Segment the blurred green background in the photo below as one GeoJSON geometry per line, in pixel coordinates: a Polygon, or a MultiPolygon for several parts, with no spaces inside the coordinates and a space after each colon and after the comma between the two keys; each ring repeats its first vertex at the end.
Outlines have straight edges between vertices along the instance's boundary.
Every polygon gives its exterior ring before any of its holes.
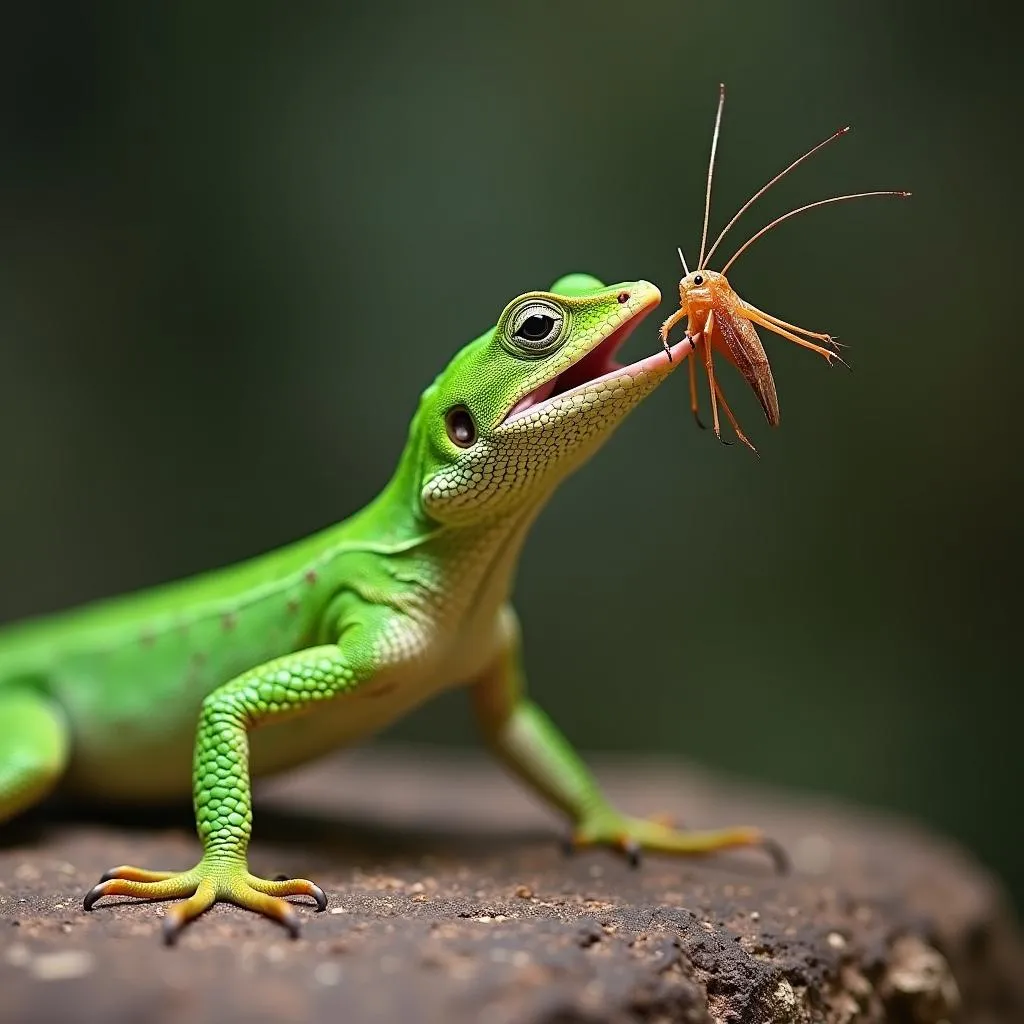
{"type": "MultiPolygon", "coordinates": [[[[389,476],[419,392],[463,341],[488,327],[509,298],[572,270],[659,282],[670,310],[678,272],[675,245],[697,248],[707,153],[719,80],[729,88],[719,159],[713,227],[797,153],[847,122],[857,130],[798,171],[744,219],[726,253],[775,213],[842,190],[912,188],[914,199],[836,206],[786,224],[746,256],[730,276],[742,296],[775,314],[847,340],[853,376],[767,335],[784,414],[774,433],[734,376],[727,391],[763,457],[722,447],[691,423],[684,377],[658,391],[554,501],[527,547],[518,590],[534,693],[582,747],[680,754],[727,771],[906,811],[964,840],[1024,895],[1018,646],[1021,470],[1018,418],[1022,359],[1016,319],[1022,77],[1010,32],[970,10],[885,2],[730,4],[560,2],[474,5],[438,0],[430,4],[33,4],[8,13],[0,51],[0,474],[0,618],[11,619],[197,571],[276,546],[352,512],[389,476]]],[[[441,743],[476,742],[459,694],[422,710],[389,735],[441,743]]],[[[654,348],[654,320],[627,347],[632,358],[654,348]]]]}

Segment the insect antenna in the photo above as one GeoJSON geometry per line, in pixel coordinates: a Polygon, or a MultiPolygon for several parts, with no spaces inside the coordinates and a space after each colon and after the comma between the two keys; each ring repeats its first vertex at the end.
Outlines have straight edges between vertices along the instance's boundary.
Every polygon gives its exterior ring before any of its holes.
{"type": "Polygon", "coordinates": [[[698,269],[704,269],[715,251],[727,233],[744,213],[768,190],[799,165],[808,159],[826,145],[850,132],[852,126],[845,126],[817,144],[796,159],[769,181],[744,204],[723,229],[708,252],[703,262],[698,269]]]}
{"type": "Polygon", "coordinates": [[[817,207],[850,200],[874,196],[889,196],[905,198],[910,196],[911,192],[903,191],[873,191],[867,192],[837,196],[818,201],[795,209],[777,218],[761,229],[744,243],[722,268],[721,273],[726,274],[730,266],[756,241],[783,222],[793,217],[817,207]]]}
{"type": "Polygon", "coordinates": [[[689,272],[686,260],[681,247],[677,247],[677,252],[679,256],[684,272],[684,276],[688,276],[689,272]]]}
{"type": "Polygon", "coordinates": [[[704,255],[707,238],[714,166],[725,96],[725,83],[721,84],[708,168],[704,217],[700,254],[698,262],[698,268],[704,267],[704,255]]]}

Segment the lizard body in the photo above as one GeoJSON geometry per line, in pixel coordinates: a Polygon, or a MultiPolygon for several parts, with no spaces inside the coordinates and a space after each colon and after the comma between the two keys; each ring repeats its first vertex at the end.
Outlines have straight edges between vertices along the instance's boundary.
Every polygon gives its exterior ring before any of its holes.
{"type": "Polygon", "coordinates": [[[219,898],[265,913],[297,932],[296,914],[284,895],[311,894],[323,909],[323,891],[307,880],[268,881],[249,874],[245,857],[251,828],[250,776],[278,771],[369,735],[446,687],[468,686],[484,736],[511,770],[572,820],[577,842],[693,854],[765,841],[756,829],[686,832],[622,816],[606,802],[578,756],[524,690],[517,622],[510,601],[518,555],[531,524],[559,483],[594,453],[631,409],[670,374],[690,352],[687,341],[623,367],[613,358],[621,342],[660,301],[658,289],[643,280],[607,287],[586,275],[569,275],[546,292],[530,292],[510,302],[494,327],[464,347],[421,396],[397,470],[379,496],[350,519],[277,551],[195,578],[0,630],[0,823],[58,788],[110,801],[150,801],[192,792],[203,856],[194,869],[179,873],[116,867],[86,897],[86,909],[107,893],[154,898],[187,897],[164,917],[167,939],[219,898]]]}

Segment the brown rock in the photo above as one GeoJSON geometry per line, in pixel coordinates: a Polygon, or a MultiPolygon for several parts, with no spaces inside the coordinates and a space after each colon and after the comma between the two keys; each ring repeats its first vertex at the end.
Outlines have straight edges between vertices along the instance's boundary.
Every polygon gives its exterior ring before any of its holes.
{"type": "Polygon", "coordinates": [[[998,885],[960,849],[909,825],[827,803],[733,787],[681,766],[606,762],[599,772],[618,802],[639,813],[671,812],[694,826],[753,823],[767,827],[791,853],[796,871],[781,879],[754,853],[698,861],[650,858],[636,871],[606,851],[566,858],[559,852],[557,825],[486,761],[373,749],[354,752],[263,788],[257,804],[253,871],[314,877],[330,895],[328,912],[303,911],[304,936],[294,943],[269,921],[220,905],[189,929],[174,950],[159,944],[160,906],[108,900],[89,915],[81,911],[81,897],[107,867],[125,862],[154,867],[189,867],[199,854],[187,808],[89,817],[83,809],[57,809],[7,828],[0,850],[0,1021],[39,1021],[304,1021],[544,1024],[655,1022],[869,1022],[1003,1024],[1024,1021],[1024,954],[998,885]]]}

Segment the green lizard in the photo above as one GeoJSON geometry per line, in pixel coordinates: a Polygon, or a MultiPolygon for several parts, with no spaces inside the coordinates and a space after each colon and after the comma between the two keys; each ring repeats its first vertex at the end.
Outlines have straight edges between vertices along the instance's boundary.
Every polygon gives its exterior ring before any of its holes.
{"type": "Polygon", "coordinates": [[[467,685],[485,738],[510,769],[571,820],[576,845],[607,844],[635,858],[641,848],[689,855],[769,842],[752,827],[698,832],[625,816],[610,806],[568,742],[525,692],[518,625],[509,600],[518,556],[529,527],[557,486],[605,441],[630,410],[668,376],[692,350],[688,339],[624,367],[614,360],[618,346],[661,299],[658,288],[642,280],[608,287],[579,273],[511,301],[493,328],[464,347],[422,395],[395,474],[378,497],[352,517],[300,542],[232,567],[155,589],[0,630],[0,823],[57,788],[107,801],[151,801],[183,795],[191,786],[202,857],[193,869],[179,873],[122,866],[109,871],[84,899],[87,911],[106,894],[155,899],[185,897],[163,917],[166,941],[219,899],[262,913],[298,934],[298,915],[284,896],[311,895],[321,911],[327,904],[322,889],[306,879],[266,880],[248,873],[247,852],[251,829],[250,774],[273,773],[367,736],[447,687],[467,685]]]}

